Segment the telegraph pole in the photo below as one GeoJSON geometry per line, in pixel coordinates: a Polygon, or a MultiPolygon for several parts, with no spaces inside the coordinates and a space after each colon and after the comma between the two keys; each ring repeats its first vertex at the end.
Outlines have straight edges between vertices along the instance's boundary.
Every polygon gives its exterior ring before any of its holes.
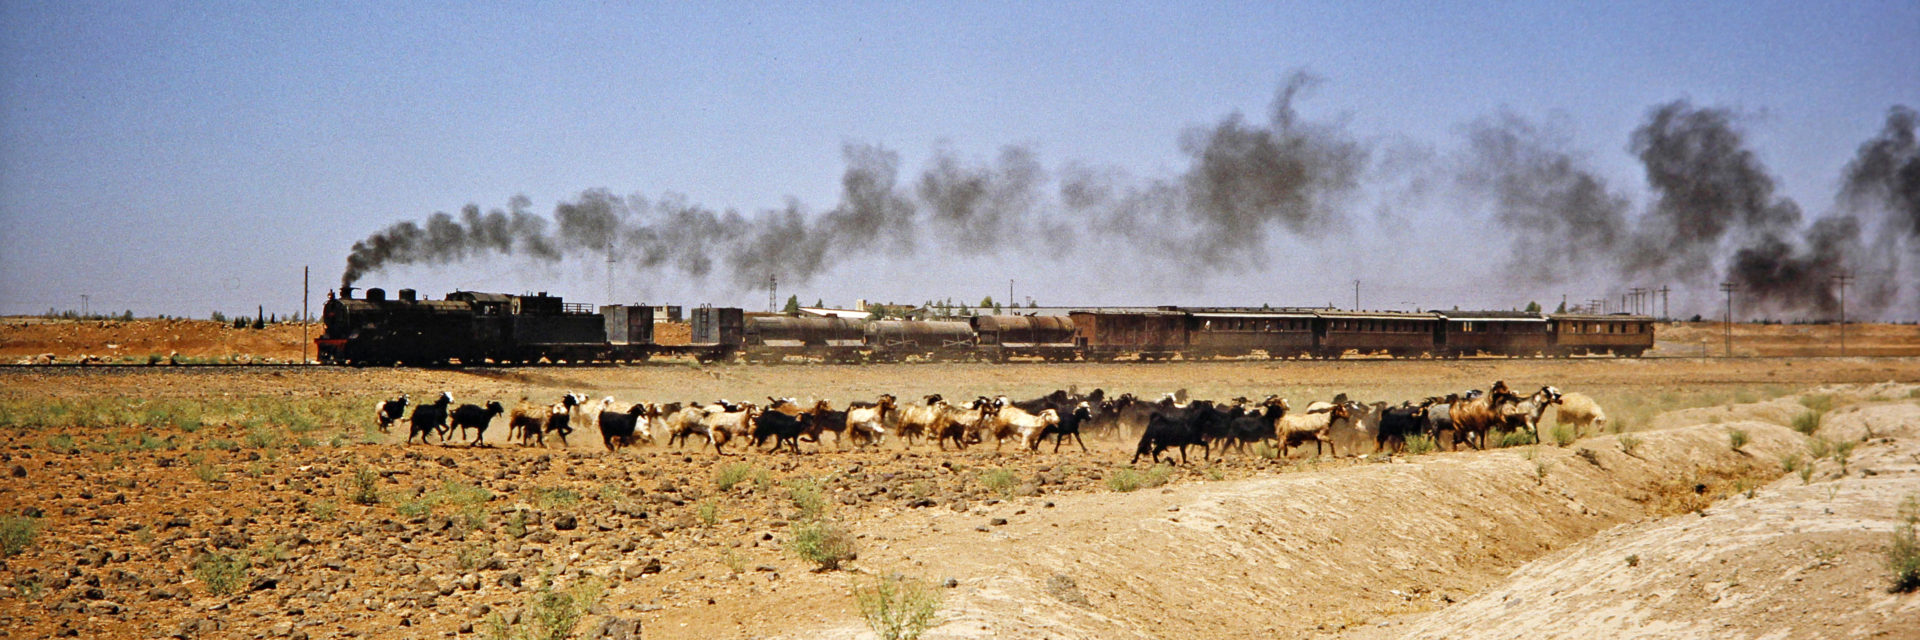
{"type": "Polygon", "coordinates": [[[310,290],[310,266],[303,266],[303,283],[301,325],[303,332],[301,347],[301,364],[304,365],[308,363],[307,354],[309,319],[308,301],[310,290]]]}
{"type": "Polygon", "coordinates": [[[1355,291],[1354,298],[1355,299],[1354,306],[1355,311],[1360,311],[1360,288],[1361,280],[1354,280],[1355,291]]]}
{"type": "Polygon", "coordinates": [[[1670,311],[1668,304],[1668,296],[1670,289],[1665,285],[1656,291],[1662,295],[1662,320],[1671,320],[1670,311]]]}
{"type": "Polygon", "coordinates": [[[613,283],[615,258],[613,251],[613,244],[610,239],[606,244],[606,296],[604,304],[616,304],[614,297],[614,281],[613,283]]]}
{"type": "Polygon", "coordinates": [[[1731,331],[1732,327],[1731,316],[1731,309],[1733,294],[1738,288],[1737,284],[1730,282],[1722,282],[1719,286],[1720,290],[1727,294],[1727,301],[1725,321],[1725,340],[1727,357],[1732,357],[1731,340],[1731,331]]]}
{"type": "Polygon", "coordinates": [[[1846,290],[1855,277],[1844,269],[1839,275],[1831,276],[1830,280],[1837,284],[1840,288],[1840,353],[1843,358],[1846,354],[1846,290]]]}
{"type": "Polygon", "coordinates": [[[1630,292],[1634,299],[1633,312],[1637,314],[1641,313],[1642,309],[1643,295],[1649,290],[1642,287],[1632,287],[1630,292]]]}
{"type": "Polygon", "coordinates": [[[776,306],[776,294],[777,282],[775,274],[770,273],[768,280],[769,304],[769,313],[777,312],[778,308],[776,306]]]}

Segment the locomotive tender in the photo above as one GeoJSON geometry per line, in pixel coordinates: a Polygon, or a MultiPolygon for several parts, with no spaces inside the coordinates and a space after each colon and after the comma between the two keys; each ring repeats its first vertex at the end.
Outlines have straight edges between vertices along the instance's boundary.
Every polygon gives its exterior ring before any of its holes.
{"type": "Polygon", "coordinates": [[[692,344],[662,345],[653,340],[653,306],[608,304],[597,309],[544,294],[520,295],[457,291],[440,300],[420,300],[412,289],[401,289],[393,300],[377,287],[354,299],[350,288],[326,303],[322,317],[326,329],[316,342],[321,361],[336,364],[488,364],[638,362],[661,356],[713,361],[779,362],[794,358],[841,362],[932,360],[1156,360],[1224,357],[1313,358],[1382,355],[1396,357],[1639,355],[1654,345],[1654,320],[1648,316],[1479,311],[1419,312],[1228,308],[1077,309],[1065,316],[987,315],[961,320],[874,320],[749,314],[738,308],[703,307],[692,310],[692,344]]]}

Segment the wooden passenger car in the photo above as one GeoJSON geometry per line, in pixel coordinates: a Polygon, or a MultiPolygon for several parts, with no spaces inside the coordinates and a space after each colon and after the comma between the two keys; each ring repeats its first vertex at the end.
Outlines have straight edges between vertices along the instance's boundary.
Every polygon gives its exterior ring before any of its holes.
{"type": "Polygon", "coordinates": [[[1546,316],[1538,313],[1511,311],[1444,311],[1438,313],[1443,319],[1435,336],[1435,356],[1481,355],[1526,356],[1551,355],[1551,328],[1546,316]]]}
{"type": "Polygon", "coordinates": [[[1311,311],[1219,310],[1197,310],[1190,310],[1187,325],[1187,353],[1189,357],[1242,356],[1261,353],[1271,358],[1294,357],[1311,354],[1315,348],[1314,322],[1316,315],[1311,311]]]}
{"type": "Polygon", "coordinates": [[[1438,314],[1428,312],[1342,311],[1325,310],[1316,312],[1315,329],[1317,335],[1316,356],[1336,359],[1351,350],[1358,355],[1386,354],[1398,357],[1413,356],[1434,352],[1436,331],[1442,320],[1438,314]]]}
{"type": "Polygon", "coordinates": [[[1552,328],[1553,352],[1557,355],[1567,356],[1580,355],[1609,355],[1640,356],[1654,345],[1653,317],[1625,314],[1594,315],[1554,314],[1548,317],[1552,328]]]}

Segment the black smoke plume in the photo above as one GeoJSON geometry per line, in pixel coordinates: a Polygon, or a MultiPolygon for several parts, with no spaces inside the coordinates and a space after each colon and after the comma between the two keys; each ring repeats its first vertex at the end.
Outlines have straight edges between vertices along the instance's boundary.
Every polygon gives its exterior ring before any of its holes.
{"type": "Polygon", "coordinates": [[[1728,242],[1749,243],[1791,232],[1801,218],[1800,208],[1790,200],[1774,198],[1775,182],[1746,144],[1744,134],[1734,124],[1734,115],[1726,109],[1698,108],[1683,100],[1656,106],[1632,136],[1631,149],[1644,164],[1646,179],[1656,198],[1650,209],[1640,218],[1637,241],[1624,259],[1628,275],[1645,275],[1698,283],[1704,275],[1712,274],[1728,242]]]}
{"type": "MultiPolygon", "coordinates": [[[[846,145],[839,205],[815,215],[797,200],[750,216],[704,208],[673,195],[658,201],[596,189],[555,207],[551,235],[541,218],[525,213],[525,198],[516,198],[512,215],[498,212],[477,218],[476,205],[462,221],[442,213],[429,216],[424,228],[411,221],[397,223],[353,245],[342,286],[389,265],[440,264],[490,256],[526,255],[548,262],[571,256],[600,257],[608,252],[643,269],[671,268],[703,279],[715,273],[740,290],[758,287],[770,273],[800,284],[853,257],[908,254],[931,236],[943,247],[989,256],[1058,239],[1064,234],[1096,226],[1123,240],[1180,247],[1185,266],[1212,269],[1237,262],[1215,259],[1222,253],[1257,251],[1271,228],[1307,237],[1345,229],[1344,200],[1356,189],[1367,151],[1339,126],[1310,122],[1298,114],[1293,102],[1316,80],[1302,72],[1280,87],[1266,125],[1252,125],[1236,112],[1214,126],[1190,129],[1181,140],[1192,166],[1179,177],[1135,186],[1116,171],[1070,169],[1062,175],[1058,202],[1048,197],[1053,179],[1028,147],[1006,146],[992,163],[969,163],[950,150],[938,150],[911,186],[902,187],[899,154],[874,145],[846,145]]],[[[1065,252],[1042,252],[1058,260],[1065,252]]]]}
{"type": "Polygon", "coordinates": [[[1467,188],[1490,202],[1496,222],[1513,237],[1506,268],[1518,280],[1546,284],[1566,281],[1596,268],[1613,269],[1620,249],[1630,240],[1627,225],[1628,200],[1615,193],[1574,154],[1566,150],[1564,136],[1508,113],[1474,122],[1467,131],[1469,146],[1460,179],[1467,188]]]}

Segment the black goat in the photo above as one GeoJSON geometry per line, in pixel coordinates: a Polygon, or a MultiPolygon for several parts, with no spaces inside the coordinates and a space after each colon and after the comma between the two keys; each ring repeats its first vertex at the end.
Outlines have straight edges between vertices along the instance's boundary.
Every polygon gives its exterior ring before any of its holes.
{"type": "Polygon", "coordinates": [[[755,417],[752,435],[752,445],[757,447],[770,437],[774,439],[773,451],[779,450],[782,443],[786,443],[792,453],[799,454],[798,442],[801,435],[808,430],[815,417],[812,413],[800,413],[796,416],[780,411],[765,411],[755,417]]]}
{"type": "MultiPolygon", "coordinates": [[[[1376,434],[1376,452],[1392,447],[1395,452],[1404,450],[1408,437],[1421,433],[1428,422],[1429,404],[1415,405],[1389,408],[1382,411],[1377,423],[1376,434]]],[[[1448,405],[1437,405],[1444,408],[1448,405]]]]}
{"type": "Polygon", "coordinates": [[[1037,438],[1033,441],[1031,450],[1036,450],[1040,441],[1050,434],[1056,437],[1054,452],[1057,453],[1065,438],[1070,436],[1075,438],[1084,453],[1088,451],[1081,436],[1081,426],[1091,420],[1091,410],[1088,402],[1081,402],[1070,411],[1060,413],[1060,420],[1056,423],[1045,427],[1037,438]]]}
{"type": "Polygon", "coordinates": [[[1137,462],[1138,456],[1151,454],[1152,461],[1157,464],[1159,454],[1171,448],[1179,448],[1182,464],[1187,462],[1186,449],[1190,446],[1201,446],[1203,450],[1203,461],[1211,452],[1202,434],[1218,430],[1217,424],[1226,420],[1226,413],[1219,410],[1208,401],[1197,401],[1185,407],[1176,406],[1170,399],[1162,402],[1150,418],[1137,447],[1133,462],[1137,462]]]}
{"type": "Polygon", "coordinates": [[[492,420],[506,411],[498,401],[491,401],[484,407],[472,404],[463,404],[451,412],[451,428],[457,428],[463,439],[467,428],[476,429],[476,434],[469,446],[476,446],[483,441],[485,432],[489,427],[492,420]]]}
{"type": "Polygon", "coordinates": [[[603,438],[603,443],[608,451],[616,451],[623,446],[633,445],[636,427],[640,420],[649,419],[655,415],[646,403],[636,403],[626,411],[622,412],[603,410],[598,415],[599,428],[603,438]]]}
{"type": "Polygon", "coordinates": [[[378,428],[383,433],[388,433],[391,425],[405,416],[405,409],[409,402],[408,396],[403,393],[397,399],[384,401],[377,406],[376,417],[378,428]]]}
{"type": "Polygon", "coordinates": [[[444,443],[447,427],[448,409],[452,402],[450,393],[443,392],[435,403],[417,405],[410,417],[410,433],[406,442],[410,443],[416,435],[425,444],[428,434],[440,433],[444,443]]]}
{"type": "Polygon", "coordinates": [[[1235,410],[1227,427],[1228,439],[1237,450],[1244,454],[1246,444],[1273,441],[1278,439],[1276,424],[1285,414],[1288,408],[1285,402],[1275,397],[1270,397],[1254,411],[1235,410]]]}

